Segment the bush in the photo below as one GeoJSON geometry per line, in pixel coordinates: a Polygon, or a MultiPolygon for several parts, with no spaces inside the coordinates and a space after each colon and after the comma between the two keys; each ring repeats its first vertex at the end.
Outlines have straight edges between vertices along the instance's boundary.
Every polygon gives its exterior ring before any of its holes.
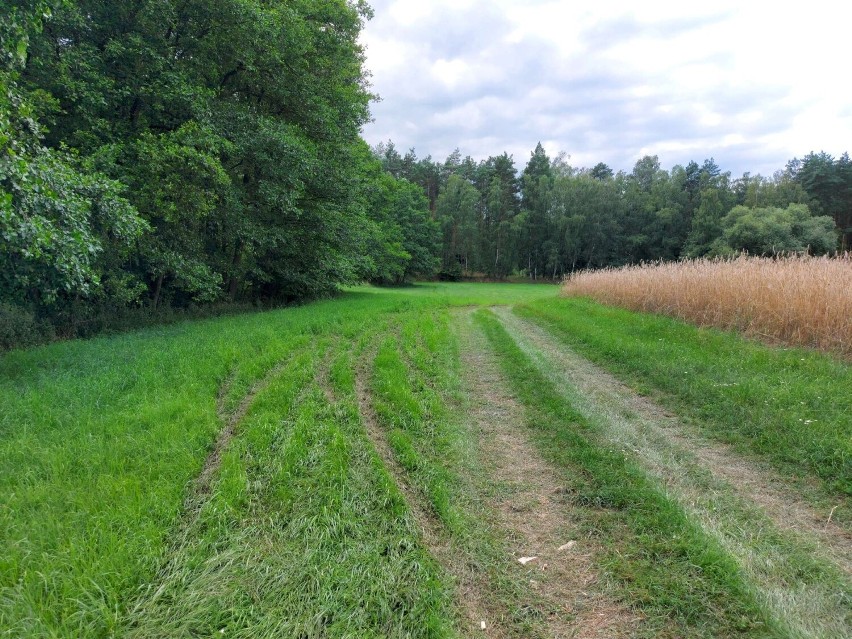
{"type": "Polygon", "coordinates": [[[791,204],[785,209],[776,207],[752,208],[741,206],[734,207],[721,221],[723,235],[714,245],[714,253],[721,255],[736,255],[743,251],[752,255],[763,256],[808,252],[815,255],[821,255],[829,253],[835,249],[837,244],[837,235],[833,218],[826,216],[812,216],[807,206],[802,204],[791,204]]]}
{"type": "Polygon", "coordinates": [[[37,319],[29,310],[9,303],[0,302],[0,352],[17,348],[23,348],[51,341],[55,337],[53,327],[46,321],[37,319]]]}
{"type": "Polygon", "coordinates": [[[454,261],[445,268],[438,272],[438,279],[441,281],[453,281],[451,282],[459,281],[463,275],[463,271],[461,266],[458,262],[454,261]]]}

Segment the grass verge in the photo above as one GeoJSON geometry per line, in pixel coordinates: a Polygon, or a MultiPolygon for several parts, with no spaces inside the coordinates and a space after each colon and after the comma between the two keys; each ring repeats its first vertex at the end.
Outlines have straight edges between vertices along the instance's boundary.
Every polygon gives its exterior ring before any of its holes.
{"type": "MultiPolygon", "coordinates": [[[[402,498],[365,438],[352,394],[341,387],[347,382],[339,367],[329,377],[343,391],[340,401],[330,402],[314,377],[322,347],[301,355],[258,396],[225,457],[212,497],[159,578],[131,615],[126,632],[129,637],[183,637],[222,635],[230,637],[453,637],[450,595],[436,565],[418,541],[418,531],[402,498]]],[[[341,354],[332,350],[325,355],[336,363],[341,354]]]]}
{"type": "MultiPolygon", "coordinates": [[[[181,534],[186,498],[226,422],[260,380],[277,367],[286,377],[306,344],[332,337],[354,342],[395,314],[479,302],[495,303],[504,298],[519,301],[557,293],[557,287],[481,285],[425,285],[398,290],[363,287],[332,300],[289,309],[153,327],[132,333],[59,343],[0,355],[0,635],[106,637],[126,629],[132,607],[146,596],[148,584],[157,583],[174,559],[174,536],[181,534]]],[[[224,461],[210,484],[219,491],[218,476],[238,477],[237,468],[248,464],[252,456],[224,461]]],[[[339,431],[359,455],[365,454],[349,426],[339,431]]],[[[312,445],[306,449],[316,458],[338,449],[312,445]]],[[[233,444],[239,447],[244,435],[242,422],[236,429],[233,444]]],[[[246,594],[245,611],[261,601],[246,594]]],[[[390,587],[383,600],[392,607],[395,596],[390,587]]],[[[418,563],[429,561],[423,550],[411,560],[418,563]]],[[[268,537],[254,537],[261,548],[268,537]]],[[[255,400],[262,401],[271,391],[263,391],[255,400]]],[[[322,421],[327,410],[315,407],[322,421]]],[[[423,614],[416,618],[427,628],[423,614]]]]}
{"type": "MultiPolygon", "coordinates": [[[[585,300],[551,299],[518,306],[515,312],[544,326],[582,355],[622,377],[640,393],[654,394],[657,401],[702,426],[709,435],[773,462],[782,472],[802,478],[818,478],[825,488],[836,496],[852,497],[852,393],[852,370],[848,364],[826,355],[801,349],[773,348],[713,329],[699,328],[676,320],[604,306],[585,300]]],[[[844,507],[835,516],[850,517],[849,508],[844,507]]]]}

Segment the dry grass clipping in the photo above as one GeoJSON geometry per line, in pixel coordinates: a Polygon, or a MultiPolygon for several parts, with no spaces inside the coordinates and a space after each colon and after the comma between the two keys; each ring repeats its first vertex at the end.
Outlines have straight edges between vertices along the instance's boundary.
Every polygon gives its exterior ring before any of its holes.
{"type": "Polygon", "coordinates": [[[741,256],[734,259],[693,260],[669,263],[644,264],[622,268],[580,272],[569,277],[563,285],[563,295],[588,297],[600,302],[639,311],[663,314],[700,325],[737,330],[751,336],[780,341],[786,344],[811,347],[852,357],[852,253],[833,257],[792,256],[777,258],[741,256]]]}

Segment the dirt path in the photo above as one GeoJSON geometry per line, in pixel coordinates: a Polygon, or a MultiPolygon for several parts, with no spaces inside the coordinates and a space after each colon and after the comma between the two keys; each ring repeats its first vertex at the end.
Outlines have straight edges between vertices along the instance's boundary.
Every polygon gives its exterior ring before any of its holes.
{"type": "Polygon", "coordinates": [[[820,513],[791,490],[789,483],[772,471],[736,454],[728,447],[706,439],[655,404],[639,396],[604,371],[572,351],[539,326],[515,316],[508,308],[494,309],[508,331],[540,369],[589,420],[598,427],[604,444],[630,452],[652,477],[739,561],[757,594],[778,617],[788,621],[792,635],[806,637],[845,637],[850,630],[849,576],[852,571],[852,537],[849,530],[829,520],[829,513],[820,513]]]}
{"type": "Polygon", "coordinates": [[[525,433],[523,410],[511,395],[485,337],[473,324],[471,310],[456,313],[454,325],[459,339],[464,381],[470,401],[468,416],[478,436],[484,460],[488,460],[487,478],[498,490],[492,490],[488,502],[496,517],[498,525],[516,548],[516,560],[526,556],[536,558],[528,563],[530,586],[547,601],[553,613],[545,621],[548,636],[585,638],[630,636],[640,620],[630,609],[606,595],[598,580],[594,559],[597,550],[592,540],[572,538],[572,512],[562,497],[564,486],[554,470],[542,459],[525,433]]]}

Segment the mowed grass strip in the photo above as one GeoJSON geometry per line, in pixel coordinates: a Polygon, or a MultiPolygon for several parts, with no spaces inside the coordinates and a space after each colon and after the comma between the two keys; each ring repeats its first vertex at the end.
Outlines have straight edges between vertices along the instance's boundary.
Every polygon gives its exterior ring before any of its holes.
{"type": "Polygon", "coordinates": [[[443,525],[453,534],[462,534],[467,527],[464,511],[459,509],[452,498],[452,493],[459,490],[452,485],[457,481],[450,470],[453,460],[448,458],[446,464],[438,462],[449,449],[451,445],[446,432],[442,432],[446,422],[442,404],[433,396],[427,399],[417,394],[413,388],[408,368],[400,355],[396,337],[388,337],[382,341],[373,363],[373,381],[374,407],[381,422],[386,427],[387,439],[398,461],[424,493],[432,509],[443,525]]]}
{"type": "Polygon", "coordinates": [[[639,392],[653,394],[658,402],[704,427],[705,433],[774,463],[783,473],[804,478],[818,477],[840,507],[834,517],[852,519],[848,499],[852,494],[852,374],[849,364],[830,356],[802,349],[773,348],[719,330],[697,327],[669,318],[623,310],[579,299],[550,299],[517,306],[515,312],[542,325],[576,351],[624,379],[639,392]]]}
{"type": "Polygon", "coordinates": [[[505,373],[529,411],[533,436],[546,457],[565,470],[566,485],[579,513],[585,513],[587,530],[596,536],[604,549],[603,566],[620,584],[628,601],[643,612],[651,636],[693,636],[709,637],[732,636],[765,637],[789,636],[787,630],[758,604],[734,561],[646,476],[640,467],[621,451],[608,449],[595,443],[594,429],[527,357],[490,311],[479,311],[475,317],[501,359],[505,373]]]}

